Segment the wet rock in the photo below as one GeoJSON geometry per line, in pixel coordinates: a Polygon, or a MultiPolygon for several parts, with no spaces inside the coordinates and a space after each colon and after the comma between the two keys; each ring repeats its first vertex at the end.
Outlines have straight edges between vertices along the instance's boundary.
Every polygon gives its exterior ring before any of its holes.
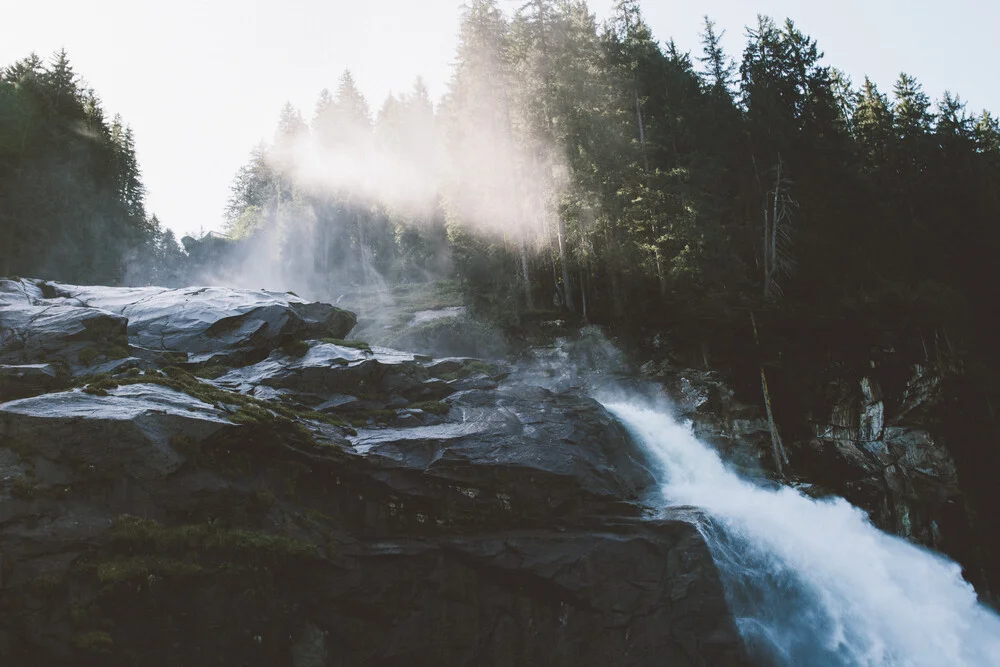
{"type": "MultiPolygon", "coordinates": [[[[929,369],[916,365],[896,396],[887,396],[875,376],[860,377],[854,385],[838,381],[828,388],[828,412],[810,417],[813,437],[784,439],[792,461],[785,471],[786,481],[808,484],[812,495],[839,495],[866,511],[879,528],[959,558],[962,540],[970,531],[955,465],[946,445],[934,438],[927,424],[940,397],[940,379],[929,369]]],[[[672,398],[679,417],[691,420],[695,435],[712,445],[745,475],[762,481],[779,477],[772,464],[770,430],[763,406],[741,403],[716,371],[690,370],[660,370],[658,376],[672,398]]]]}
{"type": "Polygon", "coordinates": [[[311,623],[307,623],[300,632],[291,650],[292,667],[326,667],[328,656],[326,648],[326,639],[327,633],[321,630],[311,623]]]}
{"type": "Polygon", "coordinates": [[[392,425],[405,428],[426,425],[424,418],[426,413],[420,410],[399,410],[394,417],[392,425]]]}
{"type": "Polygon", "coordinates": [[[410,402],[410,401],[400,396],[393,396],[387,401],[385,408],[390,409],[397,410],[406,407],[410,402]]]}
{"type": "Polygon", "coordinates": [[[800,475],[829,489],[868,511],[874,523],[884,529],[946,553],[954,548],[942,534],[964,532],[964,527],[952,525],[963,502],[956,467],[946,446],[934,439],[918,416],[929,411],[937,400],[936,383],[927,379],[925,370],[915,367],[911,381],[906,384],[897,410],[887,410],[885,395],[873,377],[863,377],[855,388],[840,386],[835,389],[837,396],[828,418],[819,420],[815,438],[797,448],[793,456],[800,475]]]}
{"type": "Polygon", "coordinates": [[[13,399],[32,396],[64,388],[68,383],[68,376],[64,373],[60,373],[58,368],[52,364],[34,364],[30,365],[0,365],[0,402],[13,399]]]}
{"type": "Polygon", "coordinates": [[[0,455],[11,446],[30,460],[39,496],[18,503],[0,531],[0,551],[8,557],[0,608],[0,628],[8,636],[4,658],[34,664],[74,664],[89,655],[82,639],[90,627],[106,627],[108,659],[138,660],[144,665],[297,665],[326,664],[335,655],[341,664],[638,665],[739,665],[746,661],[711,557],[697,529],[684,521],[638,522],[636,501],[653,483],[624,433],[598,403],[581,396],[520,387],[515,391],[469,392],[451,397],[451,411],[437,427],[368,429],[348,441],[284,441],[280,430],[256,437],[231,424],[224,411],[164,387],[135,383],[96,397],[74,390],[0,405],[0,455]],[[240,532],[241,538],[272,545],[276,533],[317,545],[323,558],[256,555],[248,568],[239,561],[211,566],[211,552],[180,553],[185,537],[215,531],[218,519],[253,521],[268,533],[240,532]],[[121,553],[123,534],[115,532],[122,512],[186,521],[169,539],[143,538],[121,553]],[[167,434],[187,434],[207,458],[183,469],[167,434]],[[65,483],[67,496],[53,491],[65,483]]]}
{"type": "Polygon", "coordinates": [[[354,396],[335,394],[331,396],[328,395],[324,401],[314,406],[314,409],[319,412],[332,412],[340,410],[347,412],[364,409],[360,401],[354,396]]]}
{"type": "Polygon", "coordinates": [[[34,285],[25,281],[6,281],[0,281],[0,363],[19,365],[58,360],[65,365],[89,365],[91,359],[114,347],[124,351],[128,344],[126,334],[127,319],[102,309],[74,307],[39,298],[40,290],[34,285]]]}
{"type": "Polygon", "coordinates": [[[222,288],[119,288],[76,286],[27,280],[0,282],[0,362],[29,363],[56,356],[88,367],[95,356],[126,356],[129,344],[148,350],[150,355],[168,353],[171,359],[149,358],[158,363],[201,363],[245,356],[259,350],[269,351],[286,341],[313,338],[345,338],[357,322],[354,314],[327,304],[309,303],[290,294],[222,288]]]}
{"type": "Polygon", "coordinates": [[[0,317],[18,322],[18,333],[0,347],[13,360],[0,373],[21,390],[61,391],[0,403],[0,653],[3,664],[284,665],[659,665],[745,665],[744,653],[705,541],[680,515],[658,522],[641,520],[644,495],[654,490],[654,480],[627,434],[598,403],[577,393],[520,386],[498,389],[504,370],[471,358],[439,359],[377,347],[367,350],[317,339],[346,336],[354,318],[326,304],[307,304],[290,295],[209,288],[184,290],[88,288],[29,281],[0,281],[0,317]],[[108,373],[67,392],[61,383],[73,373],[108,373]],[[25,365],[22,352],[54,355],[61,363],[25,365]],[[185,364],[214,379],[201,382],[173,366],[185,364]]]}
{"type": "Polygon", "coordinates": [[[323,395],[349,395],[379,392],[388,368],[398,366],[413,369],[420,368],[417,362],[388,355],[380,356],[363,351],[331,344],[323,343],[314,345],[301,357],[293,357],[280,351],[275,351],[265,360],[255,364],[236,369],[216,379],[216,385],[246,393],[258,386],[286,389],[302,394],[323,395]]]}
{"type": "Polygon", "coordinates": [[[426,540],[396,540],[348,547],[342,554],[343,575],[331,573],[325,577],[326,590],[337,590],[333,600],[316,601],[319,627],[329,628],[328,645],[338,647],[344,664],[479,665],[745,665],[735,630],[725,616],[725,601],[705,545],[691,524],[667,521],[658,524],[610,523],[597,530],[539,530],[426,540]],[[368,608],[376,598],[385,614],[358,614],[355,610],[368,608]],[[622,571],[634,574],[620,581],[622,571]]]}
{"type": "Polygon", "coordinates": [[[173,444],[182,439],[198,442],[232,425],[222,412],[185,394],[157,385],[136,384],[115,389],[105,396],[91,395],[78,390],[51,394],[0,404],[0,436],[8,445],[15,444],[29,456],[99,471],[103,476],[113,477],[123,474],[139,479],[161,478],[177,470],[185,460],[173,444]]]}
{"type": "Polygon", "coordinates": [[[279,350],[274,352],[264,361],[232,371],[215,379],[216,385],[245,393],[262,386],[288,390],[298,395],[329,397],[316,408],[325,411],[346,411],[354,409],[374,409],[368,403],[343,400],[342,396],[381,396],[385,398],[377,409],[387,407],[400,407],[411,401],[437,400],[453,393],[457,390],[442,379],[429,377],[428,368],[414,356],[382,348],[364,351],[328,343],[314,344],[302,357],[293,357],[279,350]],[[393,396],[405,402],[390,406],[393,396]]]}
{"type": "Polygon", "coordinates": [[[636,502],[653,487],[654,479],[626,433],[602,407],[591,399],[573,394],[556,394],[540,388],[466,393],[453,396],[448,421],[439,425],[410,428],[363,430],[350,439],[355,450],[379,465],[379,476],[415,495],[438,492],[439,486],[420,488],[426,480],[437,480],[472,500],[466,511],[488,514],[503,506],[500,496],[515,497],[516,513],[538,516],[578,511],[581,506],[636,502]]]}
{"type": "Polygon", "coordinates": [[[485,391],[499,388],[499,381],[494,377],[483,374],[470,377],[453,380],[448,381],[448,385],[455,391],[463,391],[476,390],[485,391]]]}
{"type": "Polygon", "coordinates": [[[672,400],[677,417],[691,421],[694,433],[700,440],[713,445],[730,464],[740,469],[744,475],[757,478],[774,474],[771,435],[765,412],[760,406],[743,403],[736,398],[735,393],[717,372],[693,369],[669,370],[661,369],[659,376],[672,400]]]}
{"type": "Polygon", "coordinates": [[[189,362],[207,361],[214,355],[254,349],[271,349],[287,338],[345,338],[356,323],[356,317],[351,313],[327,304],[308,303],[292,294],[224,288],[187,288],[181,289],[88,287],[53,284],[58,300],[68,304],[114,312],[128,319],[128,333],[131,344],[155,350],[168,350],[190,354],[189,362]]]}
{"type": "Polygon", "coordinates": [[[466,376],[482,372],[496,366],[495,365],[486,363],[479,359],[467,357],[449,357],[434,360],[432,363],[427,364],[428,371],[437,377],[445,377],[449,375],[457,377],[462,376],[466,376]]]}
{"type": "Polygon", "coordinates": [[[40,285],[42,281],[36,281],[21,279],[14,279],[0,278],[0,305],[7,306],[32,305],[36,302],[46,297],[40,285]]]}

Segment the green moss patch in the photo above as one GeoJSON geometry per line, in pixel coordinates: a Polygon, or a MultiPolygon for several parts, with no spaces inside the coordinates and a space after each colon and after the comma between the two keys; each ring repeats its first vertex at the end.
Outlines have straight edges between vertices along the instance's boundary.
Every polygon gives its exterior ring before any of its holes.
{"type": "Polygon", "coordinates": [[[96,359],[100,353],[97,347],[91,346],[78,351],[77,358],[80,363],[86,365],[91,365],[96,359]]]}
{"type": "Polygon", "coordinates": [[[162,351],[157,357],[157,362],[160,364],[165,364],[170,365],[186,363],[188,360],[188,353],[182,352],[162,351]]]}
{"type": "Polygon", "coordinates": [[[215,364],[193,370],[193,375],[200,378],[212,380],[222,376],[230,371],[230,367],[215,364]]]}
{"type": "Polygon", "coordinates": [[[311,410],[292,410],[293,414],[300,419],[316,421],[338,427],[344,430],[348,435],[356,435],[356,433],[344,419],[332,415],[311,410]]]}
{"type": "Polygon", "coordinates": [[[17,478],[12,484],[10,492],[13,498],[26,501],[34,499],[37,494],[37,488],[33,482],[24,478],[17,478]]]}
{"type": "Polygon", "coordinates": [[[167,526],[157,521],[124,514],[116,520],[112,530],[112,543],[131,552],[150,553],[186,553],[219,550],[234,554],[265,554],[287,556],[316,556],[316,549],[314,545],[276,535],[245,530],[226,528],[215,522],[167,526]]]}
{"type": "Polygon", "coordinates": [[[200,564],[177,559],[154,556],[134,556],[130,557],[118,557],[99,562],[96,567],[97,575],[100,582],[105,583],[114,583],[131,580],[147,578],[151,575],[162,576],[186,576],[202,574],[205,570],[200,564]]]}
{"type": "Polygon", "coordinates": [[[112,360],[123,359],[129,357],[130,353],[127,347],[122,345],[110,344],[103,344],[94,345],[81,349],[77,354],[77,360],[82,364],[87,365],[91,365],[100,358],[107,360],[112,360]]]}
{"type": "Polygon", "coordinates": [[[109,633],[105,631],[92,631],[94,632],[81,633],[74,638],[74,644],[78,650],[93,653],[110,653],[114,645],[113,639],[109,633]]]}
{"type": "Polygon", "coordinates": [[[294,357],[303,357],[308,353],[310,346],[305,341],[292,339],[283,343],[280,348],[284,353],[294,357]]]}
{"type": "Polygon", "coordinates": [[[92,563],[101,582],[110,584],[144,578],[153,575],[168,577],[191,576],[225,572],[270,569],[290,559],[303,558],[317,558],[319,554],[316,545],[278,535],[237,528],[227,528],[216,522],[168,526],[153,520],[127,515],[117,518],[111,532],[111,552],[92,563]]]}
{"type": "Polygon", "coordinates": [[[439,378],[446,381],[450,381],[484,375],[493,377],[499,374],[499,369],[496,365],[478,360],[474,360],[469,362],[456,371],[438,374],[439,378]]]}
{"type": "Polygon", "coordinates": [[[263,425],[269,427],[287,427],[301,432],[305,431],[301,424],[295,424],[295,420],[311,420],[336,426],[351,432],[350,426],[341,419],[307,409],[295,409],[274,401],[268,401],[225,390],[203,381],[180,368],[169,367],[161,373],[151,371],[141,375],[128,375],[123,377],[97,376],[89,380],[82,391],[94,395],[107,396],[110,390],[122,386],[138,384],[154,384],[167,387],[187,394],[205,403],[216,406],[225,405],[238,407],[237,412],[229,417],[234,423],[263,425]]]}
{"type": "Polygon", "coordinates": [[[254,490],[250,497],[250,506],[259,511],[265,512],[274,506],[277,502],[277,497],[272,489],[265,487],[261,487],[254,490]]]}
{"type": "Polygon", "coordinates": [[[397,415],[395,410],[360,410],[348,414],[347,416],[351,424],[356,427],[362,427],[372,424],[386,424],[397,415]]]}
{"type": "Polygon", "coordinates": [[[130,356],[129,350],[125,347],[118,345],[111,345],[105,349],[105,356],[110,360],[124,359],[130,356]]]}

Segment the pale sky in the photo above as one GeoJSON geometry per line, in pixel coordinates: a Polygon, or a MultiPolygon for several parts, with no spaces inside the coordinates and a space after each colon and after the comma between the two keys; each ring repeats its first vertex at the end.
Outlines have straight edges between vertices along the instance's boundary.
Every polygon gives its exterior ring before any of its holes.
{"type": "MultiPolygon", "coordinates": [[[[77,72],[98,92],[109,118],[119,112],[134,129],[139,160],[148,191],[147,208],[178,233],[219,229],[232,178],[258,140],[271,138],[280,108],[289,100],[308,118],[321,88],[334,88],[342,71],[349,67],[375,111],[389,92],[407,91],[418,74],[424,76],[435,99],[443,93],[453,59],[460,0],[156,0],[41,0],[34,2],[4,1],[0,16],[0,65],[7,65],[34,50],[44,57],[65,46],[77,72]]],[[[970,111],[1000,110],[998,29],[1000,25],[1000,4],[994,0],[843,0],[839,2],[812,0],[645,0],[642,5],[655,36],[663,41],[673,36],[682,49],[697,52],[703,14],[709,14],[726,33],[725,45],[734,57],[743,49],[745,26],[754,23],[757,13],[793,18],[804,32],[817,39],[828,63],[846,71],[857,85],[866,73],[887,93],[901,70],[916,76],[934,101],[948,88],[969,102],[970,111]]],[[[591,9],[603,20],[614,0],[591,0],[591,9]]],[[[501,0],[508,10],[520,6],[524,0],[501,0]]]]}

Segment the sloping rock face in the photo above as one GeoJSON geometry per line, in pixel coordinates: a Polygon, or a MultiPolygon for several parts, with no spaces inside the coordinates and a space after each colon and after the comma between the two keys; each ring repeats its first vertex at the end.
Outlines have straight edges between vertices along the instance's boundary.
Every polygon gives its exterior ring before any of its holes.
{"type": "Polygon", "coordinates": [[[963,565],[966,576],[986,602],[995,601],[989,563],[977,518],[962,487],[948,440],[942,436],[937,415],[942,403],[941,372],[929,366],[912,365],[890,393],[882,389],[878,364],[872,364],[870,374],[859,377],[855,382],[839,381],[830,384],[823,401],[824,409],[802,417],[811,425],[811,435],[785,434],[783,445],[789,456],[782,475],[778,474],[766,412],[760,405],[741,402],[717,372],[693,369],[647,368],[665,386],[682,418],[690,419],[699,438],[714,445],[748,476],[763,480],[780,478],[815,496],[836,495],[865,510],[878,528],[944,553],[963,565]]]}
{"type": "MultiPolygon", "coordinates": [[[[330,307],[254,292],[134,290],[116,291],[6,281],[18,309],[65,309],[68,336],[46,323],[62,385],[36,383],[28,397],[0,403],[0,656],[5,664],[46,665],[607,665],[732,665],[747,664],[712,559],[698,530],[680,516],[646,521],[642,501],[654,481],[626,434],[599,404],[577,393],[504,385],[505,369],[473,359],[427,357],[315,338],[341,338],[351,320],[330,307]],[[127,346],[121,358],[74,359],[88,316],[115,323],[127,346]]],[[[23,367],[29,346],[13,344],[4,349],[23,367]]],[[[32,338],[30,316],[18,330],[32,338]]]]}
{"type": "MultiPolygon", "coordinates": [[[[417,400],[439,399],[457,390],[443,381],[438,375],[450,376],[446,373],[432,376],[433,366],[426,366],[430,358],[381,348],[358,349],[332,343],[321,342],[312,346],[300,357],[293,357],[278,350],[259,363],[231,370],[215,380],[219,386],[248,393],[262,394],[271,391],[286,395],[294,395],[304,401],[323,402],[330,400],[331,395],[359,395],[370,398],[369,405],[385,407],[385,403],[377,403],[376,397],[403,398],[417,400]]],[[[490,366],[481,364],[474,367],[490,371],[490,366]]],[[[470,376],[461,365],[463,377],[470,376]]],[[[476,360],[465,360],[466,366],[476,360]]]]}
{"type": "Polygon", "coordinates": [[[69,379],[62,374],[57,366],[53,364],[27,364],[23,365],[0,365],[0,401],[22,398],[60,389],[67,385],[69,379]]]}
{"type": "Polygon", "coordinates": [[[84,287],[24,279],[0,281],[0,363],[27,364],[54,359],[78,372],[82,366],[93,372],[96,364],[125,357],[130,352],[144,358],[175,363],[203,363],[265,356],[271,349],[292,340],[346,337],[357,322],[354,314],[327,304],[309,303],[293,295],[222,288],[187,288],[183,289],[84,287]]]}
{"type": "Polygon", "coordinates": [[[353,448],[379,464],[378,477],[397,489],[412,488],[415,499],[442,486],[455,487],[469,500],[463,501],[471,521],[493,510],[517,517],[517,523],[545,526],[553,516],[605,513],[617,504],[624,515],[634,514],[634,506],[628,506],[653,486],[654,480],[630,445],[628,437],[603,409],[590,399],[574,395],[558,395],[539,388],[495,391],[469,391],[449,398],[450,418],[443,424],[402,429],[366,430],[351,438],[353,448]]]}
{"type": "Polygon", "coordinates": [[[354,314],[326,304],[308,303],[292,294],[208,287],[182,289],[81,287],[53,283],[47,287],[55,293],[55,301],[108,311],[125,317],[128,321],[129,343],[148,349],[187,353],[191,362],[206,361],[214,355],[270,348],[287,339],[325,338],[344,339],[358,322],[354,314]]]}
{"type": "Polygon", "coordinates": [[[927,413],[939,399],[936,381],[926,368],[917,366],[905,387],[900,405],[890,413],[882,390],[875,378],[863,377],[855,388],[841,385],[830,388],[835,395],[830,416],[815,427],[815,438],[801,444],[798,453],[802,470],[824,486],[840,486],[857,498],[864,498],[874,522],[890,531],[939,550],[948,551],[949,545],[942,531],[946,524],[960,517],[963,501],[955,464],[946,447],[932,436],[928,427],[927,413]]]}
{"type": "Polygon", "coordinates": [[[0,364],[28,365],[52,360],[63,366],[87,363],[91,349],[95,357],[114,348],[119,356],[128,344],[126,336],[127,318],[99,309],[74,307],[55,300],[47,300],[39,283],[25,280],[12,281],[0,279],[0,364]]]}
{"type": "Polygon", "coordinates": [[[53,462],[68,463],[133,478],[161,478],[179,469],[184,459],[169,445],[172,438],[195,437],[200,440],[231,424],[219,410],[184,393],[157,385],[138,384],[123,387],[103,396],[76,391],[62,392],[0,404],[0,431],[9,442],[53,462]]]}

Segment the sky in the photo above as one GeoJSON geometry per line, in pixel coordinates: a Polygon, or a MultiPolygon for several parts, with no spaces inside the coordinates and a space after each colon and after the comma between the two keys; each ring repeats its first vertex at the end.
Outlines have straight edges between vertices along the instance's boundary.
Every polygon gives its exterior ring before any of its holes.
{"type": "MultiPolygon", "coordinates": [[[[138,156],[147,190],[147,209],[180,235],[221,228],[223,210],[233,177],[257,142],[271,139],[281,107],[289,100],[309,119],[320,89],[334,89],[342,71],[349,68],[374,110],[390,92],[407,92],[418,75],[424,77],[435,100],[444,93],[454,57],[461,0],[171,0],[46,0],[5,6],[0,27],[0,67],[34,52],[47,57],[65,47],[76,70],[99,95],[109,118],[118,112],[134,130],[138,156]]],[[[800,29],[816,39],[827,60],[860,84],[866,74],[888,93],[901,70],[916,77],[933,100],[947,89],[962,96],[972,111],[1000,111],[1000,48],[996,40],[1000,4],[991,0],[841,0],[837,2],[778,0],[643,0],[643,10],[655,36],[697,54],[704,14],[726,31],[724,46],[736,58],[744,47],[745,26],[756,23],[756,13],[794,20],[800,29]]],[[[590,0],[591,9],[603,21],[615,0],[590,0]]],[[[515,10],[524,0],[500,0],[505,9],[515,10]]]]}

